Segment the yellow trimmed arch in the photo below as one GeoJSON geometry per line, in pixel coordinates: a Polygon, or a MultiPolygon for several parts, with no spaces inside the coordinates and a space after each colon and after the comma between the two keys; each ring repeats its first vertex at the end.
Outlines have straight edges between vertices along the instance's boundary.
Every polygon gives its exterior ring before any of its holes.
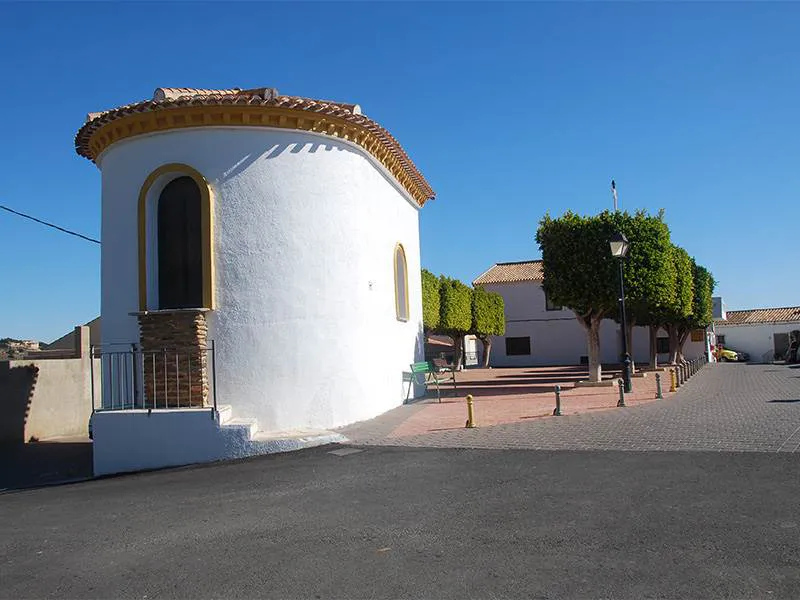
{"type": "Polygon", "coordinates": [[[213,197],[210,186],[204,176],[191,166],[180,163],[169,163],[159,167],[148,176],[140,189],[138,203],[138,265],[139,287],[139,307],[142,312],[148,310],[147,302],[148,294],[147,225],[148,195],[153,185],[165,175],[174,175],[170,179],[187,176],[194,180],[200,192],[201,202],[200,223],[201,227],[202,269],[202,294],[203,306],[198,308],[214,309],[214,283],[213,228],[213,197]]]}
{"type": "Polygon", "coordinates": [[[394,272],[396,318],[402,321],[408,321],[410,317],[409,306],[408,271],[408,267],[405,250],[401,243],[396,243],[393,254],[394,272]],[[402,274],[398,267],[401,263],[402,267],[402,274]]]}

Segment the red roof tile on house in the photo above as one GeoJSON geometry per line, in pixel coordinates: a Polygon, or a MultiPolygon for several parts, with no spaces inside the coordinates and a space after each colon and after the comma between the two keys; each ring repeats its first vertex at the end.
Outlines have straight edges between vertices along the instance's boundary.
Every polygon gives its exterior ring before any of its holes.
{"type": "Polygon", "coordinates": [[[502,283],[509,283],[529,281],[543,281],[543,260],[534,260],[528,261],[497,263],[488,270],[473,281],[473,285],[478,285],[502,283]]]}
{"type": "Polygon", "coordinates": [[[738,325],[744,325],[768,323],[800,322],[800,307],[784,307],[780,308],[768,308],[747,310],[731,311],[727,311],[725,320],[717,320],[716,324],[721,326],[738,325]]]}

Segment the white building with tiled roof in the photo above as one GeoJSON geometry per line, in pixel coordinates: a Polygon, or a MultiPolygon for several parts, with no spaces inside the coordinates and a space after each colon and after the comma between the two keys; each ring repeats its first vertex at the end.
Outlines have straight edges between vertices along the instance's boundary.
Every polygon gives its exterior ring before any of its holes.
{"type": "MultiPolygon", "coordinates": [[[[542,365],[572,365],[587,362],[587,346],[585,330],[571,310],[553,305],[546,296],[543,287],[544,270],[542,260],[496,263],[472,282],[502,296],[505,304],[506,331],[504,336],[496,336],[493,340],[490,364],[496,367],[508,367],[542,365]]],[[[600,330],[600,356],[603,363],[618,362],[622,347],[619,325],[608,318],[602,322],[600,330]]],[[[631,354],[636,363],[647,363],[649,359],[649,328],[634,327],[631,354]]],[[[689,359],[699,356],[704,351],[705,341],[696,337],[687,341],[684,347],[684,356],[689,359]]],[[[666,331],[659,333],[658,346],[662,353],[658,356],[661,362],[668,360],[668,342],[666,331]]]]}
{"type": "Polygon", "coordinates": [[[729,311],[723,308],[717,316],[714,325],[718,342],[727,348],[749,354],[751,360],[767,362],[776,358],[782,359],[789,347],[791,332],[800,330],[800,307],[782,307],[729,311]]]}
{"type": "Polygon", "coordinates": [[[152,99],[89,115],[75,138],[76,151],[96,164],[102,174],[102,333],[103,373],[102,408],[93,418],[96,473],[102,473],[220,459],[336,439],[327,429],[375,416],[402,403],[407,393],[409,365],[423,356],[419,234],[419,212],[434,192],[395,138],[353,104],[282,95],[272,88],[215,90],[159,87],[152,99]],[[379,338],[382,351],[363,354],[379,338]]]}

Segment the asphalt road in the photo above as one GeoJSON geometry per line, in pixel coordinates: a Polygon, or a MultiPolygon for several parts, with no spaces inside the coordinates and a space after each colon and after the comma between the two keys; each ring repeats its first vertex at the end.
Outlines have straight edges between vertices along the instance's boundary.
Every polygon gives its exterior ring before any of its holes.
{"type": "Polygon", "coordinates": [[[282,456],[259,457],[233,464],[178,469],[0,495],[0,598],[502,598],[800,598],[800,483],[798,454],[699,452],[598,452],[432,449],[373,447],[345,456],[331,455],[329,446],[282,456]]]}

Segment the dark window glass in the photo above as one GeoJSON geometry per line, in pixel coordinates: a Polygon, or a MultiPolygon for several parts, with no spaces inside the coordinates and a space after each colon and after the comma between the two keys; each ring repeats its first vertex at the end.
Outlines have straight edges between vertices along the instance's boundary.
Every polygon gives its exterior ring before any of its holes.
{"type": "Polygon", "coordinates": [[[665,354],[669,353],[669,338],[663,337],[659,337],[656,341],[656,345],[657,353],[661,354],[665,354]]]}
{"type": "Polygon", "coordinates": [[[550,299],[546,292],[545,291],[546,310],[549,311],[558,311],[562,310],[563,307],[559,305],[554,304],[550,299]]]}
{"type": "Polygon", "coordinates": [[[725,335],[718,335],[717,338],[717,343],[720,345],[724,345],[725,343],[725,335]]]}
{"type": "Polygon", "coordinates": [[[515,355],[531,355],[530,346],[530,337],[505,337],[506,347],[506,355],[510,356],[515,355]]]}
{"type": "Polygon", "coordinates": [[[201,204],[200,190],[191,177],[180,177],[168,183],[159,197],[157,233],[158,237],[158,293],[160,309],[185,308],[196,308],[202,306],[202,249],[200,220],[201,204]]]}

